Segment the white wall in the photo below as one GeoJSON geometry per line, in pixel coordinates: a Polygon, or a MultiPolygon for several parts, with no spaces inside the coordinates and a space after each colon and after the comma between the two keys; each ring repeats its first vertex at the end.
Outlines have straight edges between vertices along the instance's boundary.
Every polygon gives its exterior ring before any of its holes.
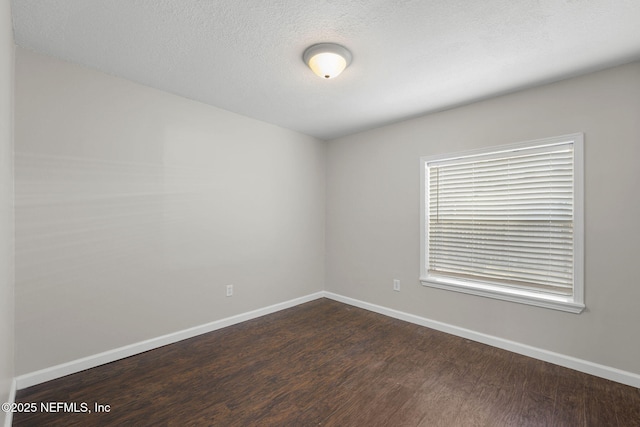
{"type": "MultiPolygon", "coordinates": [[[[13,258],[14,248],[13,199],[13,137],[14,47],[10,8],[9,0],[0,0],[0,7],[0,403],[8,401],[11,385],[14,375],[14,263],[13,258]]],[[[0,412],[0,424],[4,425],[5,414],[0,412]]]]}
{"type": "Polygon", "coordinates": [[[310,137],[18,48],[16,54],[15,161],[16,207],[16,372],[23,374],[320,291],[324,282],[324,227],[325,143],[310,137]],[[225,297],[226,284],[235,284],[235,296],[225,297]]]}
{"type": "Polygon", "coordinates": [[[327,151],[327,239],[326,290],[430,319],[631,372],[640,374],[640,289],[637,269],[640,244],[640,63],[636,63],[496,98],[455,109],[410,120],[330,142],[327,151]],[[586,311],[579,315],[425,287],[419,285],[419,156],[459,151],[573,133],[585,132],[586,311]],[[392,291],[392,279],[401,279],[401,293],[392,291]]]}

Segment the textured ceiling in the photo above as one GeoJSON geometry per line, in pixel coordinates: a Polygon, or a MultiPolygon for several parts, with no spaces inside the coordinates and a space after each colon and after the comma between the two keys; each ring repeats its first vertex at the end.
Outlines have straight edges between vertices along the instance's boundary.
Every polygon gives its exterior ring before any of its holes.
{"type": "Polygon", "coordinates": [[[548,82],[640,58],[640,0],[315,0],[12,0],[12,10],[16,44],[20,46],[104,71],[147,85],[323,139],[329,139],[522,88],[548,82]],[[325,81],[315,76],[300,59],[305,47],[326,40],[346,45],[353,53],[353,64],[338,78],[325,81]]]}

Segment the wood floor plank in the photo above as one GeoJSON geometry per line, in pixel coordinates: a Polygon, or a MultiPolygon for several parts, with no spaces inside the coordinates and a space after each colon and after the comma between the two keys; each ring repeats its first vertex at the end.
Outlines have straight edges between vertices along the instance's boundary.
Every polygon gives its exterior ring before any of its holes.
{"type": "Polygon", "coordinates": [[[329,300],[322,299],[19,391],[15,401],[42,404],[49,402],[86,403],[92,413],[44,412],[14,414],[14,426],[254,426],[539,426],[640,426],[640,390],[598,378],[329,300]],[[109,406],[109,412],[95,413],[95,403],[109,406]]]}
{"type": "Polygon", "coordinates": [[[612,398],[616,403],[615,408],[617,421],[619,426],[629,426],[636,427],[640,426],[640,404],[638,404],[640,397],[640,389],[624,386],[617,385],[612,392],[612,398]]]}
{"type": "Polygon", "coordinates": [[[573,371],[559,368],[556,372],[558,380],[558,386],[553,417],[553,426],[564,427],[573,427],[571,426],[581,427],[587,425],[586,419],[585,382],[588,377],[587,375],[574,375],[573,371]]]}

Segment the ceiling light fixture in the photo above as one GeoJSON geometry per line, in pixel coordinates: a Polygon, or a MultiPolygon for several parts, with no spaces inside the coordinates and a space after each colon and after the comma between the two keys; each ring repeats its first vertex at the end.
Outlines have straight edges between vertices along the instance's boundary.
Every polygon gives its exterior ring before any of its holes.
{"type": "Polygon", "coordinates": [[[306,49],[303,55],[303,60],[315,74],[324,79],[330,79],[339,75],[350,63],[352,59],[351,53],[343,46],[332,43],[321,43],[310,46],[306,49]]]}

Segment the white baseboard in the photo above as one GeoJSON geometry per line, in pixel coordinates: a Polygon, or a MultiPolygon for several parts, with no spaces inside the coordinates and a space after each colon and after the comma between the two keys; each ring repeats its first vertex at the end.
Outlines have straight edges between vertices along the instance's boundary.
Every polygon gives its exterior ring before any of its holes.
{"type": "Polygon", "coordinates": [[[414,315],[325,291],[324,297],[337,301],[391,317],[475,341],[523,355],[596,376],[634,387],[640,388],[640,375],[630,372],[557,353],[474,331],[414,315]]]}
{"type": "MultiPolygon", "coordinates": [[[[13,383],[11,398],[15,400],[15,391],[111,362],[229,326],[289,308],[324,297],[370,311],[475,341],[596,376],[638,388],[640,388],[640,375],[614,368],[493,336],[429,319],[325,291],[316,293],[245,313],[126,346],[16,377],[13,383]]],[[[9,427],[6,420],[11,418],[11,414],[7,414],[4,426],[9,427]]]]}
{"type": "MultiPolygon", "coordinates": [[[[15,378],[11,382],[10,390],[8,399],[6,403],[12,404],[15,403],[16,391],[17,386],[16,383],[17,383],[15,378]]],[[[13,412],[9,411],[10,412],[5,412],[4,427],[12,427],[13,412]]]]}
{"type": "Polygon", "coordinates": [[[324,291],[312,294],[227,318],[190,328],[104,352],[15,377],[16,387],[19,390],[98,366],[138,354],[147,351],[213,331],[279,311],[324,297],[324,291]]]}

